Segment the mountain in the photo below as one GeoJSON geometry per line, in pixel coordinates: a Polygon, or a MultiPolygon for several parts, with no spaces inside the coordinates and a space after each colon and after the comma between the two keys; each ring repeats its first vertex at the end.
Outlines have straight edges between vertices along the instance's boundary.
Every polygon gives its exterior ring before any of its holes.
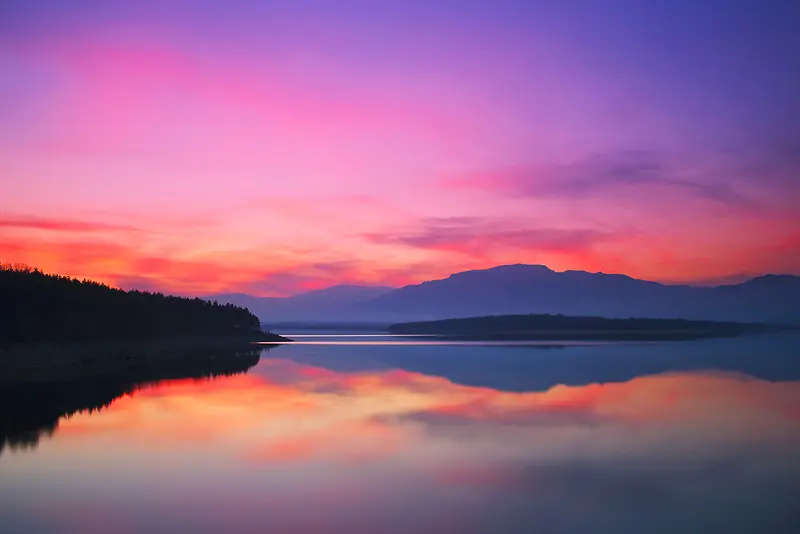
{"type": "Polygon", "coordinates": [[[636,279],[623,275],[574,271],[556,272],[542,265],[506,265],[487,269],[456,273],[444,279],[429,281],[397,289],[381,286],[340,285],[284,298],[264,298],[243,294],[220,294],[204,298],[247,308],[267,324],[299,322],[330,323],[362,322],[386,324],[411,321],[509,314],[555,314],[620,318],[636,317],[783,323],[800,323],[800,277],[788,275],[765,275],[740,284],[709,287],[670,285],[636,279]]]}
{"type": "Polygon", "coordinates": [[[369,310],[378,315],[391,313],[396,315],[421,320],[501,314],[556,314],[589,316],[673,318],[800,323],[800,277],[787,275],[765,275],[740,284],[714,287],[699,287],[683,285],[667,285],[636,279],[623,275],[574,271],[556,272],[542,265],[507,265],[488,269],[456,273],[446,278],[407,286],[385,294],[359,305],[359,310],[369,310]]]}
{"type": "Polygon", "coordinates": [[[245,307],[265,322],[313,321],[330,322],[341,319],[340,313],[346,311],[346,320],[365,320],[370,318],[370,313],[367,309],[359,313],[355,306],[390,292],[395,288],[384,286],[338,285],[283,298],[267,297],[257,297],[245,294],[233,293],[206,296],[205,299],[245,307]]]}
{"type": "Polygon", "coordinates": [[[330,287],[299,294],[285,299],[284,301],[299,305],[309,304],[312,305],[335,306],[367,301],[393,291],[395,288],[384,286],[340,285],[330,287]]]}

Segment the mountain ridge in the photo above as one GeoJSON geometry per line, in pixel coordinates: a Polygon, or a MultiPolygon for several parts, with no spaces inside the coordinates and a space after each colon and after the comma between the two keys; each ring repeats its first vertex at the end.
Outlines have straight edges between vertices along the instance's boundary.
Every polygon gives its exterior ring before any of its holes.
{"type": "Polygon", "coordinates": [[[634,278],[624,274],[570,270],[557,272],[544,265],[512,264],[453,273],[444,278],[425,281],[395,289],[381,286],[341,285],[308,292],[282,299],[273,297],[258,298],[247,295],[227,294],[209,297],[239,305],[247,305],[260,319],[270,322],[292,320],[329,321],[336,320],[399,322],[503,314],[526,314],[533,313],[598,316],[623,318],[630,317],[675,318],[759,322],[783,322],[800,323],[800,277],[789,274],[764,274],[739,283],[713,286],[694,286],[686,284],[667,284],[634,278]]]}
{"type": "Polygon", "coordinates": [[[638,279],[622,274],[594,273],[576,270],[556,272],[543,265],[514,264],[453,274],[447,278],[406,286],[372,300],[368,304],[374,311],[385,310],[430,319],[502,314],[531,313],[625,317],[679,318],[771,322],[800,322],[800,277],[792,275],[763,275],[740,283],[708,287],[661,283],[638,279]]]}
{"type": "Polygon", "coordinates": [[[317,321],[328,320],[339,311],[372,299],[395,289],[388,286],[380,286],[349,284],[342,284],[320,289],[308,291],[287,297],[258,297],[242,293],[225,293],[205,296],[203,299],[244,306],[260,318],[269,321],[313,320],[317,321]]]}

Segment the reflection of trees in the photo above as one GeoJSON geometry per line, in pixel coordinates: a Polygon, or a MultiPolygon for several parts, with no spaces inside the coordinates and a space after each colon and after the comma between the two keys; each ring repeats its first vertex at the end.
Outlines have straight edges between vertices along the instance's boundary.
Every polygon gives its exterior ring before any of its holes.
{"type": "Polygon", "coordinates": [[[56,432],[60,419],[77,413],[101,411],[109,406],[116,399],[164,380],[192,378],[208,380],[245,373],[258,363],[262,349],[248,348],[228,351],[214,350],[196,351],[187,355],[158,362],[150,366],[130,368],[115,375],[60,383],[36,383],[0,387],[0,455],[6,446],[13,450],[34,449],[42,436],[51,436],[56,432]]]}

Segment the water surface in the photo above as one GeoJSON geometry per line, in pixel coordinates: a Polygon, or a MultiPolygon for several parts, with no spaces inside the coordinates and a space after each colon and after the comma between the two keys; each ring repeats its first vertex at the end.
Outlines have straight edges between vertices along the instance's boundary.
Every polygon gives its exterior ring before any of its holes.
{"type": "MultiPolygon", "coordinates": [[[[105,400],[41,429],[38,439],[9,440],[0,457],[0,533],[244,532],[305,533],[476,533],[665,532],[756,533],[797,532],[800,478],[800,337],[783,334],[679,343],[529,345],[447,344],[399,338],[302,338],[315,343],[274,347],[246,372],[208,378],[167,380],[124,388],[105,400]]],[[[1,405],[6,414],[20,407],[1,405]]]]}

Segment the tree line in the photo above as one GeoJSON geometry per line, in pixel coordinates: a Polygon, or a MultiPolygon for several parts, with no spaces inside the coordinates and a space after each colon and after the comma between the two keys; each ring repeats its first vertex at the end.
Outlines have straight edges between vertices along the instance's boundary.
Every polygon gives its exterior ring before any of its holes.
{"type": "Polygon", "coordinates": [[[50,342],[125,339],[156,339],[175,336],[220,335],[243,334],[261,330],[259,319],[247,309],[233,305],[135,290],[127,291],[110,287],[97,282],[50,274],[22,265],[0,264],[0,342],[50,342]]]}

